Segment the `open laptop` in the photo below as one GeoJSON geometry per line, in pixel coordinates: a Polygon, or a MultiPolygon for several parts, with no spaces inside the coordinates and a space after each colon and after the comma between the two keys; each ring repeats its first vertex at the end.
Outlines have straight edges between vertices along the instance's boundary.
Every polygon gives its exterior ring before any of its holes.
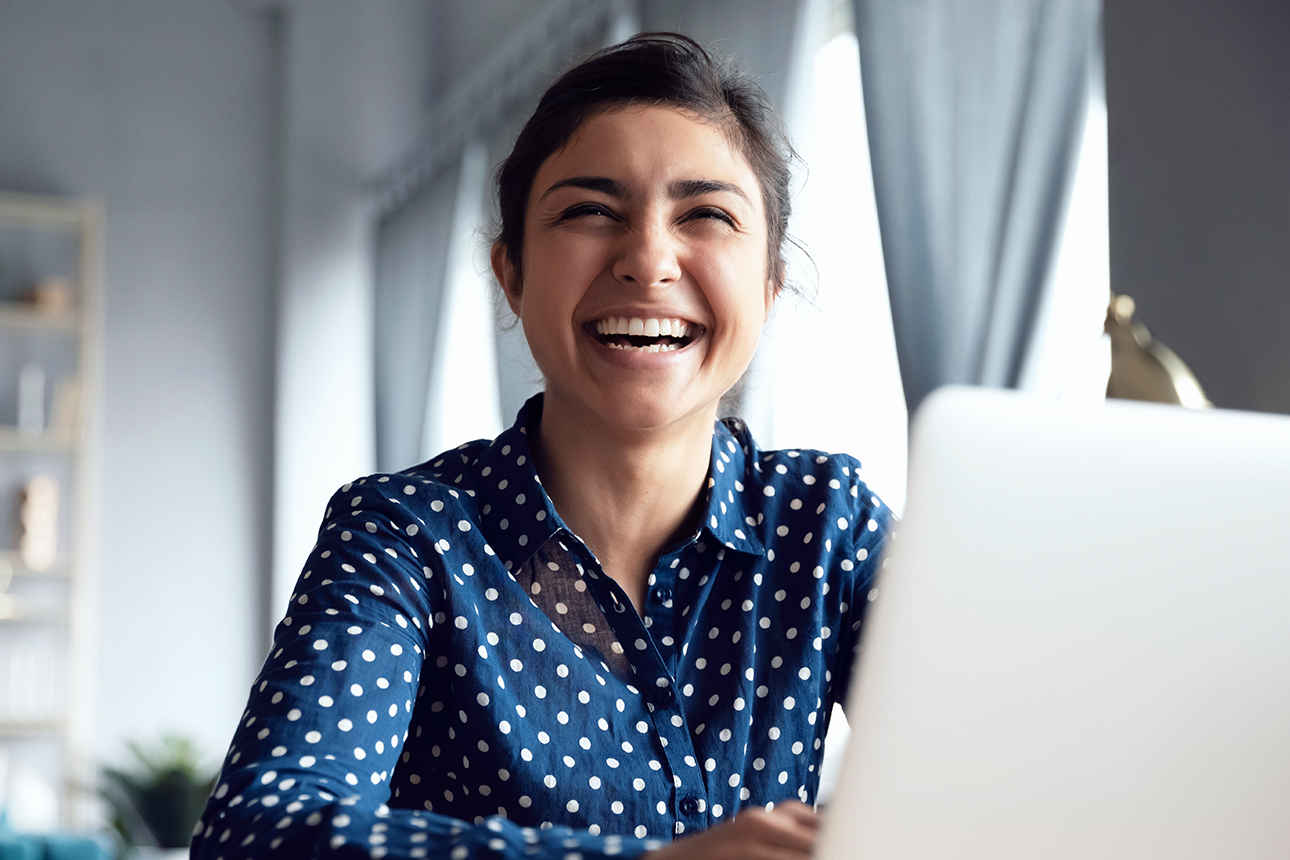
{"type": "Polygon", "coordinates": [[[889,547],[866,629],[847,715],[853,732],[817,853],[826,860],[950,860],[1290,858],[1290,418],[1120,402],[1083,410],[1035,402],[1013,392],[946,388],[932,395],[914,420],[908,512],[889,547]]]}

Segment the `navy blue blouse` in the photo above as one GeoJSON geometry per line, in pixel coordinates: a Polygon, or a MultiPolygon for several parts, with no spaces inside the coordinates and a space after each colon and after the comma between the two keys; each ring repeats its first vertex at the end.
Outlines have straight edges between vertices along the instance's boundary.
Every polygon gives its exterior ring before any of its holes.
{"type": "Polygon", "coordinates": [[[813,451],[759,451],[741,421],[728,419],[716,424],[701,524],[690,538],[659,557],[640,614],[582,541],[565,527],[538,480],[527,439],[541,415],[541,395],[527,403],[516,425],[494,440],[468,443],[408,472],[367,477],[338,490],[228,752],[219,781],[194,835],[194,858],[299,857],[632,857],[675,837],[714,826],[746,806],[816,798],[823,741],[834,701],[845,701],[852,659],[890,513],[860,480],[857,460],[813,451]]]}

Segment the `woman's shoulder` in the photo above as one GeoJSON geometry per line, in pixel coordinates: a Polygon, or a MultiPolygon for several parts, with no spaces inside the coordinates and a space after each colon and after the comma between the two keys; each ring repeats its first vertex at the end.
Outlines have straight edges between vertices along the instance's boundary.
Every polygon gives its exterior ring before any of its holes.
{"type": "Polygon", "coordinates": [[[807,506],[806,498],[816,499],[810,508],[845,506],[863,514],[873,514],[886,509],[881,500],[866,484],[861,461],[850,454],[805,448],[762,449],[758,447],[745,423],[739,419],[727,418],[720,422],[719,435],[724,427],[726,439],[718,439],[718,447],[724,446],[730,452],[739,451],[743,458],[743,482],[755,497],[759,494],[765,498],[786,500],[790,510],[798,510],[807,506]]]}
{"type": "Polygon", "coordinates": [[[379,508],[385,511],[401,511],[417,516],[454,509],[471,509],[476,495],[477,465],[480,457],[488,448],[490,440],[476,440],[446,451],[420,464],[395,472],[376,472],[346,483],[336,490],[327,509],[326,518],[379,508]]]}

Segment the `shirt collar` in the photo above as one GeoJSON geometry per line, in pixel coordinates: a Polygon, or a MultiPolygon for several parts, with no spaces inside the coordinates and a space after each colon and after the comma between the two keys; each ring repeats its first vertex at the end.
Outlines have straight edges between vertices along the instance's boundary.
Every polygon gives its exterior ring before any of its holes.
{"type": "Polygon", "coordinates": [[[556,512],[535,470],[528,434],[536,429],[542,413],[543,394],[539,393],[528,400],[518,413],[515,424],[494,439],[473,465],[473,478],[480,506],[480,524],[486,540],[509,571],[516,571],[557,531],[568,530],[556,512]]]}
{"type": "Polygon", "coordinates": [[[707,483],[708,495],[701,526],[726,548],[760,556],[766,553],[760,537],[764,500],[751,484],[760,485],[761,481],[754,481],[753,471],[757,462],[756,446],[745,424],[737,418],[728,418],[718,421],[714,430],[707,483]]]}
{"type": "MultiPolygon", "coordinates": [[[[481,528],[490,545],[510,571],[518,570],[557,531],[568,531],[543,488],[534,466],[528,434],[536,429],[542,413],[543,396],[540,392],[523,405],[513,426],[496,437],[473,465],[473,477],[479,502],[481,528]]],[[[717,422],[713,434],[706,497],[699,534],[706,531],[723,547],[755,555],[766,554],[759,536],[762,498],[752,496],[746,486],[758,451],[743,421],[730,418],[717,422]]]]}

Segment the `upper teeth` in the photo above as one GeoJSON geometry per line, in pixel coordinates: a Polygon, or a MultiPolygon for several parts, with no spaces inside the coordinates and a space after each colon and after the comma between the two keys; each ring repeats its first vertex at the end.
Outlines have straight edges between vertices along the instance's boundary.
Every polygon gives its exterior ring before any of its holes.
{"type": "Polygon", "coordinates": [[[597,321],[597,332],[602,335],[622,335],[656,337],[661,336],[686,337],[689,327],[683,320],[664,318],[608,317],[597,321]]]}

